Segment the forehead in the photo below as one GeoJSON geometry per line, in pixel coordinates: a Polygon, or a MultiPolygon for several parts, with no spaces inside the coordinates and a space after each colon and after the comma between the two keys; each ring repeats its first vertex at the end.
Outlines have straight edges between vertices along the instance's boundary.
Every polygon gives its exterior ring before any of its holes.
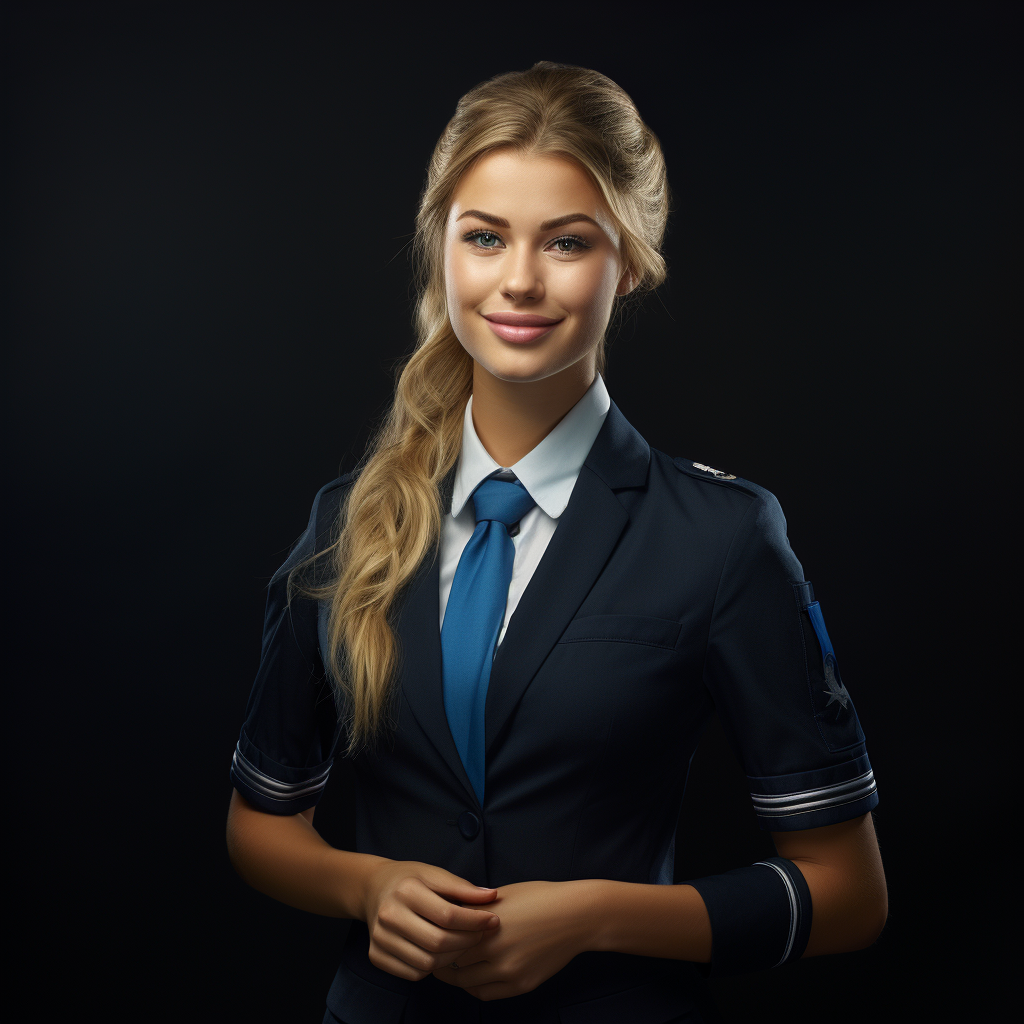
{"type": "Polygon", "coordinates": [[[453,199],[451,217],[456,218],[466,209],[477,209],[509,220],[514,226],[533,227],[545,220],[569,213],[583,212],[604,223],[605,203],[588,175],[577,162],[566,157],[550,155],[524,155],[508,150],[497,150],[486,153],[476,160],[462,176],[453,199]]]}

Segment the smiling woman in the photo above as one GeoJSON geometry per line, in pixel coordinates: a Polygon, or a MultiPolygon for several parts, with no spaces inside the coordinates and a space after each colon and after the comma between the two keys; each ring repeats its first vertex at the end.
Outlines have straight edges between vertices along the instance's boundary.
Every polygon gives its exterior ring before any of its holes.
{"type": "Polygon", "coordinates": [[[651,290],[666,278],[661,249],[670,196],[660,145],[623,89],[594,70],[541,62],[483,83],[464,96],[435,149],[416,222],[418,344],[400,369],[393,406],[358,467],[317,492],[306,531],[270,583],[261,663],[232,762],[228,842],[233,865],[251,885],[296,908],[353,920],[323,1020],[358,1024],[479,1021],[479,1001],[503,1000],[503,1019],[602,1024],[714,1021],[703,977],[774,968],[803,956],[862,948],[876,938],[886,917],[885,883],[870,814],[878,799],[863,734],[810,585],[789,545],[776,498],[751,481],[652,449],[611,400],[603,379],[608,324],[623,301],[651,290]],[[748,777],[753,808],[781,854],[747,867],[674,885],[676,826],[690,759],[708,718],[716,709],[748,777]],[[311,825],[335,756],[351,760],[357,794],[356,851],[332,849],[311,825]]]}
{"type": "Polygon", "coordinates": [[[446,239],[445,272],[449,313],[456,334],[475,362],[474,393],[481,387],[496,388],[498,380],[513,385],[565,375],[564,386],[580,395],[594,379],[597,349],[607,326],[615,296],[632,291],[633,273],[623,265],[619,249],[619,233],[598,188],[577,161],[558,156],[526,155],[504,147],[484,154],[466,170],[453,200],[446,239]],[[571,223],[577,233],[558,232],[571,223]],[[557,213],[582,207],[586,212],[557,213]],[[544,338],[545,345],[526,344],[544,338]]]}
{"type": "Polygon", "coordinates": [[[575,159],[557,155],[527,154],[506,146],[485,152],[465,170],[452,202],[445,241],[446,299],[453,330],[473,361],[474,423],[484,445],[503,465],[513,465],[539,441],[534,430],[523,431],[500,415],[488,422],[488,410],[513,409],[527,401],[569,410],[595,379],[597,358],[616,297],[631,292],[635,273],[624,265],[620,250],[620,233],[595,181],[575,159]],[[572,224],[578,233],[566,233],[560,229],[572,224]]]}

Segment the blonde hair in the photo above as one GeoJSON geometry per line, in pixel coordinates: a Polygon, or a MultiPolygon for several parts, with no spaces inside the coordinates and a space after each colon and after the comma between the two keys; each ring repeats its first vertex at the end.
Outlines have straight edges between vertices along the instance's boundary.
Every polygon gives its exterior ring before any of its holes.
{"type": "MultiPolygon", "coordinates": [[[[388,619],[396,598],[426,557],[433,557],[440,542],[443,508],[439,485],[457,461],[461,448],[464,409],[472,390],[472,360],[455,335],[447,309],[443,254],[448,216],[461,176],[481,154],[504,146],[524,155],[556,155],[576,160],[597,186],[619,230],[622,266],[633,272],[635,286],[629,297],[635,300],[664,282],[667,272],[660,250],[669,211],[670,195],[662,149],[625,91],[605,75],[584,68],[540,60],[527,70],[501,74],[474,87],[462,97],[434,150],[419,205],[412,248],[418,298],[413,322],[418,340],[413,351],[396,365],[397,381],[393,403],[354,472],[355,479],[340,509],[330,546],[293,568],[288,576],[288,601],[295,594],[330,603],[326,665],[349,739],[346,756],[374,740],[381,731],[400,660],[397,638],[388,619]],[[325,583],[311,583],[304,572],[316,559],[329,555],[330,573],[325,583]]],[[[597,372],[605,373],[607,328],[597,351],[597,372]]],[[[624,303],[616,296],[616,314],[624,303]]]]}

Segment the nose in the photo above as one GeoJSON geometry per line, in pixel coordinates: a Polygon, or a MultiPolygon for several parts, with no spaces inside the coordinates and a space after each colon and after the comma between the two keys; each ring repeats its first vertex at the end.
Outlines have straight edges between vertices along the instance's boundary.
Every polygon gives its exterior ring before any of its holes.
{"type": "Polygon", "coordinates": [[[544,296],[544,286],[537,256],[528,245],[511,248],[502,263],[502,280],[499,288],[504,296],[512,300],[525,298],[538,299],[544,296]]]}

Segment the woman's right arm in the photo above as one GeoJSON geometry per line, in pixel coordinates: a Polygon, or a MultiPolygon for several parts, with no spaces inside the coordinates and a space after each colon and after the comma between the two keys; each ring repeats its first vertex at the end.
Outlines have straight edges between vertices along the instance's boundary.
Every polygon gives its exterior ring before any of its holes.
{"type": "Polygon", "coordinates": [[[451,962],[479,942],[483,934],[499,924],[498,916],[483,908],[460,906],[465,902],[484,904],[496,899],[497,890],[478,887],[440,867],[416,861],[397,861],[374,855],[336,849],[325,842],[311,824],[312,810],[292,815],[275,815],[258,810],[235,789],[232,795],[227,824],[227,843],[231,864],[247,884],[283,903],[324,916],[366,921],[370,934],[369,958],[374,965],[398,977],[416,981],[451,962]]]}
{"type": "Polygon", "coordinates": [[[232,793],[227,823],[227,846],[231,864],[243,880],[257,890],[285,904],[322,916],[366,920],[366,897],[371,869],[388,862],[384,857],[337,849],[329,845],[313,827],[306,812],[293,815],[269,814],[258,810],[235,789],[232,793]]]}

